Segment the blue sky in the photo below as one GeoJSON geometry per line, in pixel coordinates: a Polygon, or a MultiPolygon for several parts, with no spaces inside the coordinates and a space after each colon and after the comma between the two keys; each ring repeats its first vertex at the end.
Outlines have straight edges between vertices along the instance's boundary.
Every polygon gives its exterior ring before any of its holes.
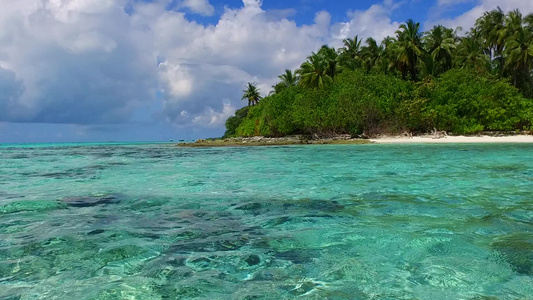
{"type": "MultiPolygon", "coordinates": [[[[333,23],[350,21],[347,12],[357,10],[368,10],[372,5],[381,4],[381,1],[373,1],[365,0],[357,1],[327,0],[290,0],[284,1],[278,0],[262,1],[262,9],[269,11],[278,11],[282,14],[286,14],[290,19],[295,21],[298,25],[312,24],[316,12],[324,10],[330,12],[333,23]]],[[[411,18],[422,23],[432,17],[437,17],[454,18],[475,7],[480,2],[471,0],[455,1],[443,1],[453,3],[453,5],[439,5],[439,1],[435,0],[409,0],[405,1],[396,1],[399,7],[391,13],[391,20],[403,22],[411,18]]],[[[190,19],[204,24],[216,24],[220,16],[224,11],[225,7],[238,8],[242,6],[242,0],[231,0],[227,1],[210,1],[215,10],[215,14],[211,16],[202,16],[193,13],[188,16],[190,19]]],[[[174,4],[179,2],[173,1],[174,4]]]]}
{"type": "Polygon", "coordinates": [[[411,18],[421,23],[425,30],[438,23],[452,27],[461,26],[467,31],[483,12],[501,6],[505,11],[518,8],[524,13],[533,12],[533,0],[432,0],[335,1],[321,0],[165,0],[140,1],[136,0],[0,0],[0,139],[0,143],[49,142],[159,141],[213,137],[223,135],[225,120],[246,103],[241,100],[241,91],[247,82],[257,82],[263,94],[267,94],[283,70],[297,68],[311,52],[326,44],[338,47],[344,38],[358,35],[363,38],[371,36],[379,40],[394,33],[400,23],[411,18]]]}

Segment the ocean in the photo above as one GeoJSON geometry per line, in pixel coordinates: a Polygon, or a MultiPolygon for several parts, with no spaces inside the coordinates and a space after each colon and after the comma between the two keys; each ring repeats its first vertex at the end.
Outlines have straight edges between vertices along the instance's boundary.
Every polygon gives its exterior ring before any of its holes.
{"type": "Polygon", "coordinates": [[[533,299],[533,144],[360,145],[327,145],[268,147],[182,148],[164,144],[80,144],[0,145],[0,299],[392,299],[533,299]]]}

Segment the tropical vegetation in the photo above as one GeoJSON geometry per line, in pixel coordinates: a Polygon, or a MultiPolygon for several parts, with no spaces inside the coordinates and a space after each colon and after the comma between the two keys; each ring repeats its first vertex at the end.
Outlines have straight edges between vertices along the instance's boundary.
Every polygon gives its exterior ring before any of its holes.
{"type": "Polygon", "coordinates": [[[422,32],[420,24],[412,20],[400,25],[394,36],[386,38],[379,43],[371,37],[363,42],[358,36],[344,40],[342,49],[335,49],[326,45],[310,55],[296,71],[288,70],[279,76],[280,82],[275,85],[270,95],[262,99],[255,84],[249,83],[242,98],[248,100],[249,106],[237,111],[226,123],[227,131],[225,136],[251,136],[255,135],[278,136],[292,134],[320,134],[325,135],[348,133],[352,135],[407,132],[420,133],[438,130],[464,134],[489,131],[533,130],[533,14],[524,16],[517,10],[504,13],[500,8],[484,13],[470,30],[463,34],[461,28],[447,28],[441,25],[435,26],[426,32],[422,32]]]}
{"type": "Polygon", "coordinates": [[[244,93],[241,100],[248,100],[248,106],[258,104],[262,97],[260,94],[260,90],[257,88],[257,84],[255,83],[248,83],[246,89],[242,91],[244,93]]]}

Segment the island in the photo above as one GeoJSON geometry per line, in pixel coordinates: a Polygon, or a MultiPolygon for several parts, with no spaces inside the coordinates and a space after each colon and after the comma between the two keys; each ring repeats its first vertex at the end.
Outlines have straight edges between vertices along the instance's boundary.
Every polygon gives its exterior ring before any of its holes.
{"type": "Polygon", "coordinates": [[[287,69],[268,96],[263,97],[256,83],[248,83],[242,97],[249,105],[236,111],[226,122],[226,132],[222,139],[196,141],[196,145],[181,144],[184,146],[269,145],[331,143],[369,143],[368,139],[383,136],[437,136],[498,134],[503,133],[529,135],[533,129],[533,15],[524,16],[517,10],[506,13],[499,9],[483,13],[469,31],[463,33],[461,28],[452,29],[439,25],[426,32],[421,31],[420,23],[410,20],[400,25],[394,37],[388,37],[379,43],[373,37],[362,41],[358,36],[344,40],[344,46],[338,49],[325,45],[308,57],[295,72],[287,69]]]}

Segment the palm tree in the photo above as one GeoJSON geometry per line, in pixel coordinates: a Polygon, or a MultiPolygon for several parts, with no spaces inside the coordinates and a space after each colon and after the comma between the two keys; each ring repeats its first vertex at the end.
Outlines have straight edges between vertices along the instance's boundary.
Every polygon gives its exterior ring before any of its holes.
{"type": "Polygon", "coordinates": [[[440,25],[438,25],[426,33],[426,35],[423,39],[426,45],[428,54],[428,58],[431,62],[431,70],[428,70],[428,74],[437,75],[446,71],[452,68],[452,61],[456,47],[456,36],[453,30],[440,25]]]}
{"type": "Polygon", "coordinates": [[[533,68],[533,33],[529,30],[520,26],[515,33],[515,34],[506,40],[506,46],[505,51],[506,59],[504,69],[510,73],[513,79],[513,85],[516,87],[523,87],[524,81],[531,81],[531,71],[533,68]]]}
{"type": "Polygon", "coordinates": [[[483,52],[484,47],[482,39],[479,37],[479,33],[474,29],[468,33],[466,37],[461,38],[457,48],[455,60],[455,66],[462,68],[466,67],[473,68],[479,71],[487,71],[490,67],[490,57],[483,52]]]}
{"type": "Polygon", "coordinates": [[[247,99],[248,101],[248,106],[254,105],[258,103],[262,98],[259,92],[260,90],[257,88],[256,83],[248,83],[246,89],[242,91],[244,94],[241,100],[247,99]]]}
{"type": "Polygon", "coordinates": [[[299,83],[303,86],[313,88],[322,88],[331,84],[337,72],[337,53],[334,49],[324,45],[317,53],[313,52],[311,56],[309,56],[307,61],[302,64],[300,68],[296,72],[299,76],[300,80],[299,83]]]}
{"type": "Polygon", "coordinates": [[[533,31],[533,13],[530,14],[525,17],[524,18],[524,23],[526,24],[526,28],[531,31],[533,31]]]}
{"type": "Polygon", "coordinates": [[[284,74],[283,74],[277,77],[282,81],[273,86],[274,90],[274,93],[279,93],[284,90],[290,87],[296,86],[298,83],[299,78],[290,70],[286,69],[284,74]]]}
{"type": "Polygon", "coordinates": [[[277,77],[280,79],[281,79],[281,83],[285,85],[287,87],[291,87],[296,85],[298,81],[298,78],[295,73],[291,72],[293,71],[291,70],[286,69],[284,74],[283,74],[277,77]]]}
{"type": "Polygon", "coordinates": [[[405,24],[401,24],[399,29],[396,33],[398,42],[397,57],[398,65],[404,79],[405,79],[408,72],[411,76],[411,80],[418,81],[417,66],[419,59],[423,56],[422,35],[420,31],[420,23],[416,23],[412,20],[408,20],[405,24]]]}
{"type": "Polygon", "coordinates": [[[385,48],[383,44],[379,45],[377,44],[376,40],[372,38],[368,38],[366,41],[367,46],[362,47],[361,52],[361,56],[363,61],[363,65],[367,72],[373,69],[377,69],[386,72],[387,70],[387,63],[385,57],[385,48]]]}
{"type": "Polygon", "coordinates": [[[326,73],[332,78],[334,78],[338,71],[338,55],[337,51],[333,48],[329,47],[325,45],[320,48],[320,49],[317,54],[323,61],[326,67],[326,73]]]}
{"type": "Polygon", "coordinates": [[[505,42],[505,39],[511,36],[516,32],[521,29],[524,22],[523,16],[522,15],[518,9],[511,11],[505,16],[504,23],[505,27],[502,31],[502,37],[500,37],[504,39],[504,44],[505,42]]]}
{"type": "Polygon", "coordinates": [[[504,61],[503,54],[505,35],[505,15],[499,6],[497,9],[486,12],[476,22],[476,30],[480,35],[483,40],[484,50],[485,54],[489,55],[490,61],[496,64],[494,68],[498,73],[502,74],[504,61]]]}
{"type": "Polygon", "coordinates": [[[340,67],[344,69],[354,70],[361,67],[361,48],[360,50],[361,44],[361,40],[356,36],[352,39],[348,38],[343,41],[344,47],[339,49],[339,54],[338,59],[340,67]]]}
{"type": "Polygon", "coordinates": [[[303,86],[313,88],[317,87],[321,88],[330,84],[333,82],[333,77],[329,76],[326,69],[327,69],[321,57],[315,54],[310,56],[307,61],[302,64],[300,68],[296,72],[300,77],[300,84],[303,86]]]}
{"type": "Polygon", "coordinates": [[[400,70],[399,65],[397,59],[398,48],[398,44],[396,39],[392,37],[387,37],[382,41],[381,45],[383,46],[384,50],[384,54],[383,56],[384,58],[382,62],[383,63],[382,70],[387,73],[388,72],[392,70],[400,70]]]}

